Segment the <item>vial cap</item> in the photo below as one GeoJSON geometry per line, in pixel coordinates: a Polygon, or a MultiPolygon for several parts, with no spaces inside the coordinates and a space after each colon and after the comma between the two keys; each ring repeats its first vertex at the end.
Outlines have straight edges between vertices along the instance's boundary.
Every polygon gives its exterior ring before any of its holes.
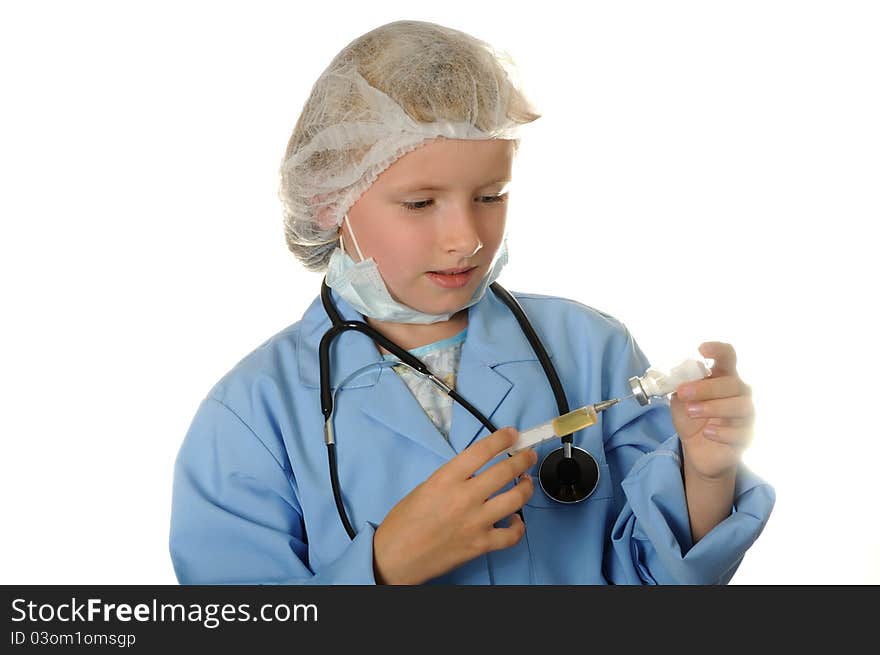
{"type": "Polygon", "coordinates": [[[641,384],[640,378],[637,375],[629,379],[630,388],[634,396],[641,406],[649,404],[650,400],[649,396],[645,392],[641,384]]]}

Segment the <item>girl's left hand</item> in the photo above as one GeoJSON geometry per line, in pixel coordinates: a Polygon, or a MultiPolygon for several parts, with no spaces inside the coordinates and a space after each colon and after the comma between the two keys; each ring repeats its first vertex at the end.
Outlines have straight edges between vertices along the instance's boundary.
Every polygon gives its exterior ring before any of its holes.
{"type": "Polygon", "coordinates": [[[681,440],[685,459],[690,467],[703,478],[710,479],[719,478],[734,472],[739,462],[741,454],[752,441],[755,412],[751,397],[751,388],[740,379],[736,371],[736,354],[732,345],[719,342],[707,342],[700,346],[699,351],[704,357],[714,359],[710,376],[702,380],[682,383],[670,397],[670,405],[673,423],[681,440]]]}

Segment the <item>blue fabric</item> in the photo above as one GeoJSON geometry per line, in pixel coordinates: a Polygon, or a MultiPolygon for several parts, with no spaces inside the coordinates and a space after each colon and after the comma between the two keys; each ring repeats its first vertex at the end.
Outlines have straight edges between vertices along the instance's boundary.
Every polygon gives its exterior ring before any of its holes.
{"type": "MultiPolygon", "coordinates": [[[[300,320],[266,341],[223,376],[199,406],[175,462],[169,548],[177,579],[183,584],[373,584],[372,535],[390,509],[433,472],[487,432],[478,421],[456,403],[449,440],[444,439],[397,374],[376,366],[341,387],[335,420],[339,477],[349,518],[359,535],[351,542],[341,523],[331,493],[319,395],[318,343],[330,324],[317,297],[300,320]]],[[[681,449],[666,400],[642,407],[631,398],[600,414],[600,423],[574,434],[574,444],[591,452],[601,466],[598,489],[584,502],[565,506],[546,496],[539,485],[524,508],[527,536],[513,547],[478,557],[430,582],[465,584],[711,584],[727,583],[769,518],[775,499],[773,488],[742,465],[738,471],[734,505],[729,516],[694,545],[691,539],[681,472],[681,449]]],[[[523,430],[558,415],[554,397],[532,349],[506,305],[490,291],[469,310],[469,322],[458,371],[457,390],[500,428],[509,424],[523,430]]],[[[551,356],[572,408],[629,394],[627,378],[642,374],[651,365],[624,325],[612,316],[569,299],[514,292],[551,356]]],[[[338,337],[331,350],[333,386],[359,367],[384,358],[366,336],[350,331],[338,337]]],[[[343,319],[361,319],[354,309],[333,292],[343,319]]],[[[542,457],[559,444],[551,442],[538,445],[539,462],[529,473],[535,477],[542,457]]]]}

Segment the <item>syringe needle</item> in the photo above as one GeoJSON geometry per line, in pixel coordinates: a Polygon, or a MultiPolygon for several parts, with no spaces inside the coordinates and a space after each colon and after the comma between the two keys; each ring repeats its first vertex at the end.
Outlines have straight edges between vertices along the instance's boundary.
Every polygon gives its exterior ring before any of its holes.
{"type": "Polygon", "coordinates": [[[605,410],[618,403],[621,399],[613,399],[593,404],[593,408],[597,413],[605,410]]]}
{"type": "Polygon", "coordinates": [[[633,398],[636,394],[631,394],[626,396],[596,403],[592,406],[597,413],[609,408],[623,400],[633,398]]]}

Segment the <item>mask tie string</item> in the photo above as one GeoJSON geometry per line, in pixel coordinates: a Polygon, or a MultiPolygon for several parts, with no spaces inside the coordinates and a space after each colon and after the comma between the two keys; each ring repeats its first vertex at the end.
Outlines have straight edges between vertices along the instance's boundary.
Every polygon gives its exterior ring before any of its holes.
{"type": "MultiPolygon", "coordinates": [[[[348,220],[348,216],[346,212],[344,219],[345,223],[348,228],[358,254],[361,262],[365,259],[360,249],[355,235],[352,229],[348,220]]],[[[343,245],[342,251],[345,252],[343,245]]],[[[342,242],[341,238],[339,242],[342,242]]]]}

